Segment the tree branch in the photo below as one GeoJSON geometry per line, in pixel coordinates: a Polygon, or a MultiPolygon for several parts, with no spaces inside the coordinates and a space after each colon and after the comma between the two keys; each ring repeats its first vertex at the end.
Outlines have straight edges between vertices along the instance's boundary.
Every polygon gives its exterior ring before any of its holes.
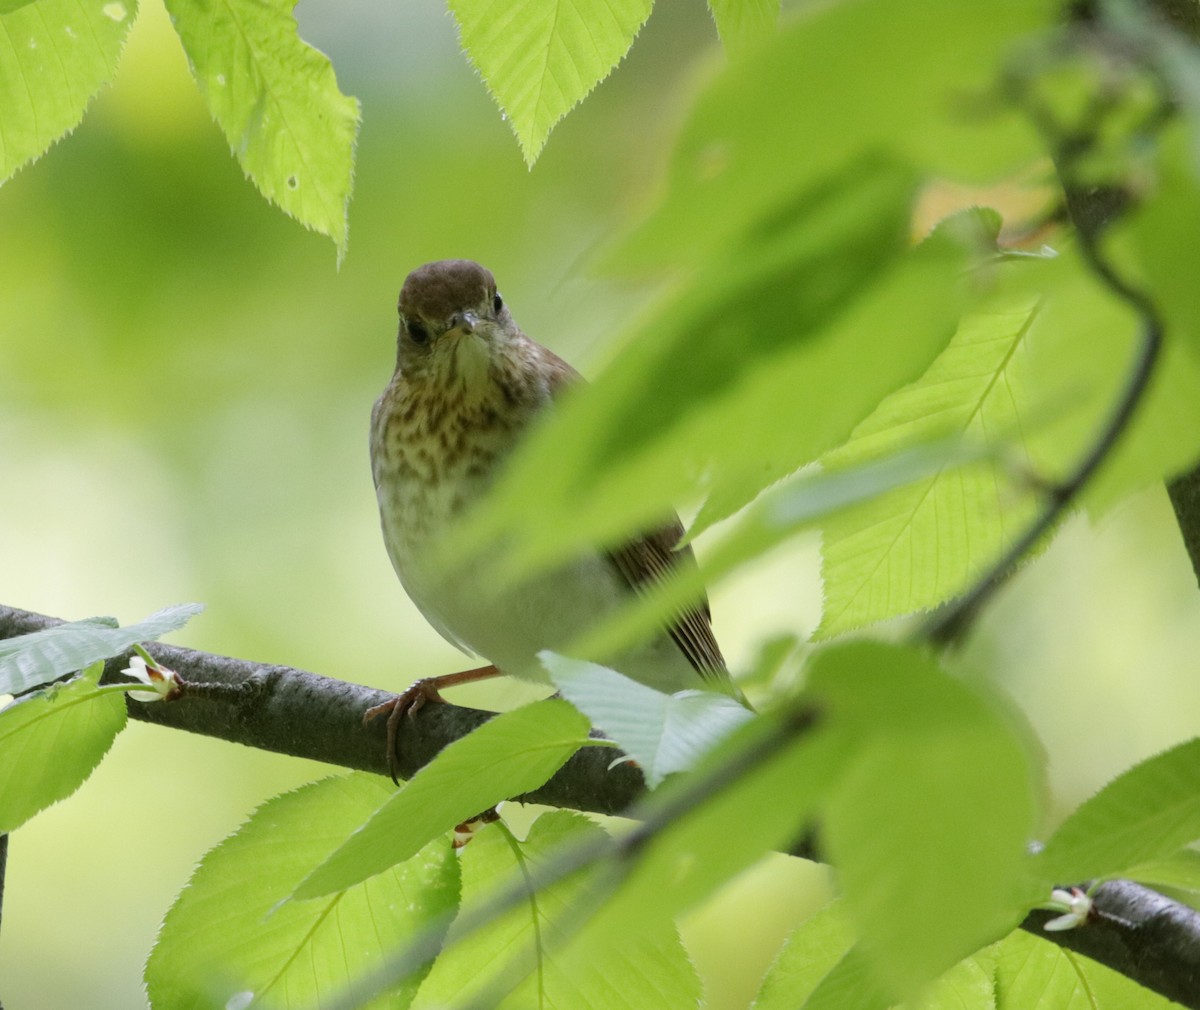
{"type": "MultiPolygon", "coordinates": [[[[283,666],[263,664],[153,642],[146,648],[157,661],[181,674],[188,687],[177,702],[146,704],[127,700],[130,718],[262,749],[388,776],[384,719],[363,726],[364,711],[393,697],[391,693],[283,666]]],[[[640,770],[628,762],[609,769],[615,755],[611,747],[582,748],[543,786],[514,800],[612,815],[628,808],[646,790],[640,770]]],[[[403,777],[410,777],[446,745],[464,736],[495,714],[451,704],[425,705],[402,729],[397,740],[398,767],[403,777]]],[[[62,623],[57,619],[0,605],[0,640],[62,623]]],[[[104,682],[125,680],[119,673],[128,663],[129,654],[107,661],[104,682]]]]}
{"type": "MultiPolygon", "coordinates": [[[[189,685],[178,701],[149,705],[128,701],[131,718],[264,749],[387,776],[383,719],[364,727],[362,713],[390,697],[389,693],[282,666],[260,664],[157,643],[147,649],[157,660],[182,675],[189,685]]],[[[1021,927],[1047,940],[1086,955],[1193,1010],[1200,1010],[1200,913],[1128,880],[1105,883],[1095,895],[1095,916],[1079,929],[1047,934],[1042,927],[1054,913],[1033,911],[1021,927]]],[[[615,753],[609,747],[584,747],[545,785],[514,800],[605,814],[627,813],[646,792],[640,771],[630,763],[611,764],[615,753]]],[[[398,756],[403,775],[410,776],[444,747],[486,721],[493,713],[447,704],[425,706],[399,735],[398,756]]],[[[0,605],[0,640],[61,623],[58,619],[0,605]]],[[[110,660],[103,679],[116,680],[128,657],[110,660]]],[[[808,843],[799,844],[792,854],[813,857],[808,843]]],[[[644,843],[653,824],[631,835],[644,843]]]]}

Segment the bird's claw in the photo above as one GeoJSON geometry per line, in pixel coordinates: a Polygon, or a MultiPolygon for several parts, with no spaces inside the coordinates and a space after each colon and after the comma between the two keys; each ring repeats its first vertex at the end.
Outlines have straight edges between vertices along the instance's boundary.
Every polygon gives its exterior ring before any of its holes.
{"type": "Polygon", "coordinates": [[[406,716],[411,719],[427,703],[446,703],[438,689],[437,678],[425,678],[417,681],[404,691],[385,702],[370,708],[363,713],[363,724],[367,725],[379,716],[387,713],[386,734],[386,751],[390,776],[395,784],[399,784],[399,768],[396,744],[401,721],[406,716]]]}

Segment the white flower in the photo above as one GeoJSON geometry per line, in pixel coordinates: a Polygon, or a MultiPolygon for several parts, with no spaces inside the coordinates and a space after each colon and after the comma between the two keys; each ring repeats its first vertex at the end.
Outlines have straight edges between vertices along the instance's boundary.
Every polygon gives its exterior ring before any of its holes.
{"type": "Polygon", "coordinates": [[[122,671],[130,677],[149,686],[152,690],[130,690],[127,695],[140,702],[147,703],[173,699],[181,693],[182,682],[177,673],[159,665],[152,660],[149,664],[142,655],[133,655],[130,661],[130,665],[122,671]]]}
{"type": "Polygon", "coordinates": [[[15,697],[11,694],[4,693],[0,693],[0,710],[1,710],[10,705],[15,701],[15,697]]]}
{"type": "Polygon", "coordinates": [[[1079,887],[1073,887],[1069,890],[1053,889],[1050,900],[1042,905],[1042,908],[1065,913],[1045,923],[1043,928],[1047,931],[1062,931],[1074,928],[1084,923],[1091,911],[1093,903],[1089,895],[1079,887]]]}

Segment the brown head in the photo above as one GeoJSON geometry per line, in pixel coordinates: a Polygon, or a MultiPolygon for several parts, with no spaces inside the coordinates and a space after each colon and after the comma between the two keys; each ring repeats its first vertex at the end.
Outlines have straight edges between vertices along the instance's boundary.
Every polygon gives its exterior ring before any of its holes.
{"type": "Polygon", "coordinates": [[[490,271],[470,260],[442,260],[423,265],[409,274],[400,292],[397,368],[412,379],[458,371],[454,364],[463,356],[485,361],[501,346],[521,336],[496,288],[495,280],[490,271]]]}

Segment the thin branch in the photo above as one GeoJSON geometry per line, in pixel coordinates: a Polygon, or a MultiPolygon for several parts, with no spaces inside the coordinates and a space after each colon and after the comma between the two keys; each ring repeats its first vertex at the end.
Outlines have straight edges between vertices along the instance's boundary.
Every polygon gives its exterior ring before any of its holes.
{"type": "Polygon", "coordinates": [[[1023,107],[1052,150],[1083,260],[1091,272],[1109,292],[1132,309],[1141,320],[1142,332],[1124,387],[1094,439],[1067,477],[1053,489],[1048,504],[1010,548],[963,594],[939,610],[921,628],[922,635],[936,643],[946,645],[961,639],[985,604],[1016,570],[1019,564],[1055,525],[1076,500],[1127,430],[1149,386],[1164,344],[1164,319],[1150,296],[1121,277],[1100,250],[1101,234],[1122,202],[1113,201],[1110,188],[1080,185],[1075,179],[1075,168],[1088,152],[1108,106],[1102,101],[1094,102],[1084,129],[1065,129],[1046,111],[1023,94],[1019,82],[1008,81],[1014,104],[1023,107]]]}

